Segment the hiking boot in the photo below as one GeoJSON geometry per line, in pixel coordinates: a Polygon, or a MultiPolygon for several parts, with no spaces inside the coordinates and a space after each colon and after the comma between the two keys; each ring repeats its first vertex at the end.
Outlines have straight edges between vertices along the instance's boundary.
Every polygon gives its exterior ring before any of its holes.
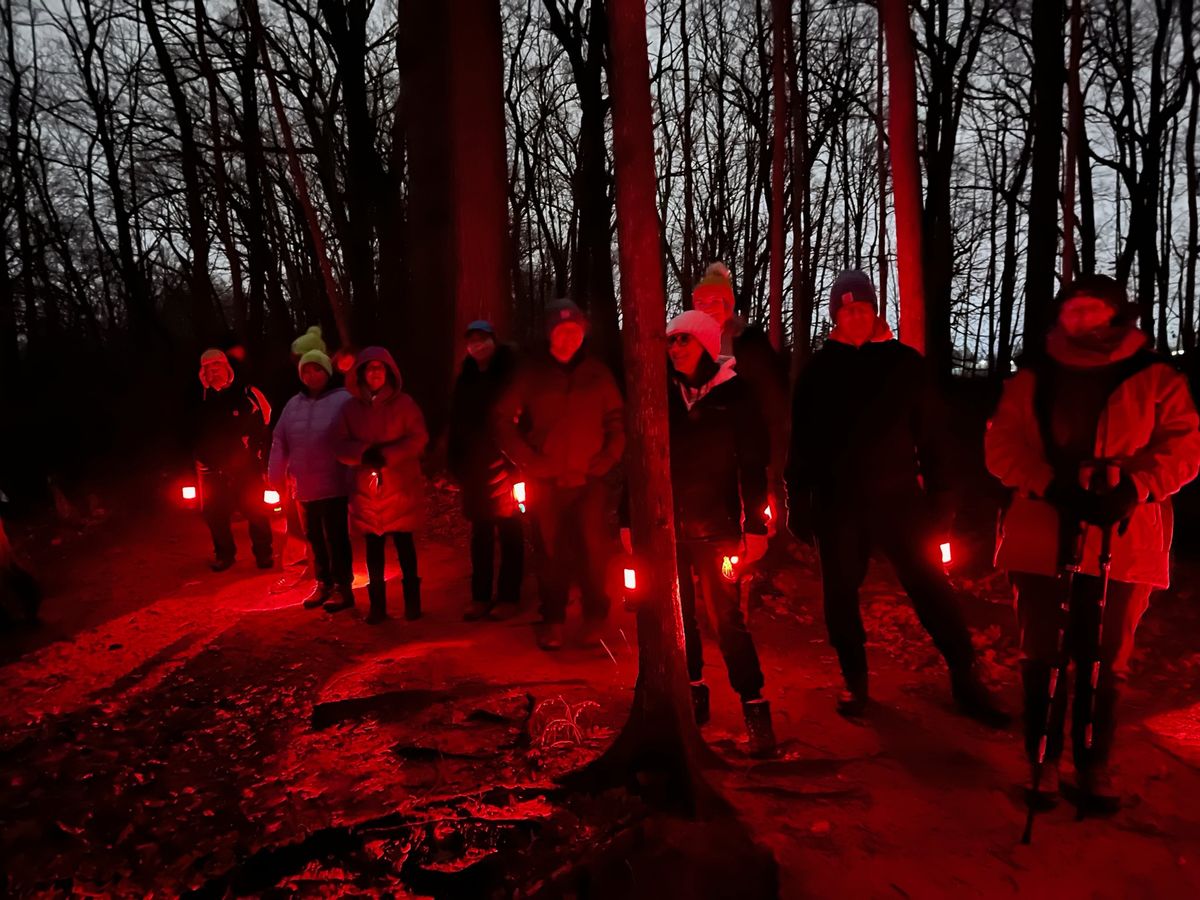
{"type": "Polygon", "coordinates": [[[698,726],[702,726],[708,723],[711,717],[710,706],[710,697],[709,688],[703,680],[690,683],[690,690],[695,720],[698,726]]]}
{"type": "Polygon", "coordinates": [[[1047,761],[1041,767],[1040,778],[1036,777],[1036,765],[1031,766],[1030,778],[1025,790],[1027,803],[1036,810],[1044,811],[1053,808],[1057,803],[1060,787],[1060,775],[1057,761],[1047,761]]]}
{"type": "Polygon", "coordinates": [[[749,747],[749,755],[754,758],[768,758],[776,755],[777,745],[771,721],[769,702],[760,698],[743,702],[743,710],[747,731],[749,747]]]}
{"type": "Polygon", "coordinates": [[[564,628],[561,623],[543,624],[538,630],[537,643],[539,648],[545,651],[556,651],[562,649],[564,642],[563,632],[564,628]]]}
{"type": "Polygon", "coordinates": [[[235,557],[213,557],[208,564],[211,570],[215,573],[226,571],[234,565],[235,557]]]}
{"type": "Polygon", "coordinates": [[[404,607],[406,620],[411,621],[421,618],[421,595],[420,590],[421,578],[405,578],[403,582],[404,607]]]}
{"type": "Polygon", "coordinates": [[[325,602],[329,599],[332,593],[332,586],[318,582],[310,593],[303,602],[303,607],[307,609],[312,609],[323,606],[325,602]]]}
{"type": "Polygon", "coordinates": [[[490,609],[490,619],[500,622],[507,621],[519,615],[520,609],[518,602],[499,602],[490,609]]]}
{"type": "Polygon", "coordinates": [[[368,583],[369,610],[366,619],[367,624],[379,624],[388,618],[386,611],[386,583],[368,583]]]}
{"type": "Polygon", "coordinates": [[[379,624],[385,621],[389,618],[385,609],[381,608],[372,607],[369,611],[365,619],[366,624],[371,625],[379,624]]]}
{"type": "Polygon", "coordinates": [[[1106,764],[1097,764],[1079,773],[1079,785],[1081,793],[1081,814],[1085,812],[1096,815],[1112,815],[1119,811],[1121,804],[1120,792],[1110,769],[1106,764]]]}
{"type": "Polygon", "coordinates": [[[853,718],[859,717],[863,715],[869,703],[868,680],[868,674],[864,672],[845,676],[845,689],[838,694],[837,701],[837,712],[843,716],[853,718]]]}
{"type": "Polygon", "coordinates": [[[492,609],[492,605],[479,601],[472,601],[463,614],[463,621],[476,621],[487,618],[492,609]]]}
{"type": "Polygon", "coordinates": [[[339,585],[334,587],[331,597],[324,604],[325,612],[334,613],[347,609],[353,608],[354,604],[354,600],[352,589],[348,586],[339,585]]]}
{"type": "Polygon", "coordinates": [[[975,667],[951,670],[952,694],[957,706],[961,713],[990,728],[999,729],[1006,728],[1011,722],[1011,715],[1000,707],[989,688],[984,684],[975,667]]]}
{"type": "Polygon", "coordinates": [[[267,556],[256,558],[256,565],[258,569],[266,570],[274,568],[275,562],[273,557],[267,556]]]}

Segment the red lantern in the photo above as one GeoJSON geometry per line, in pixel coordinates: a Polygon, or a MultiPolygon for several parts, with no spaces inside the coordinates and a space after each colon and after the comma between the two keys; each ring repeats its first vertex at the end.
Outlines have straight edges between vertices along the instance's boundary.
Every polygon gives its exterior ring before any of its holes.
{"type": "Polygon", "coordinates": [[[279,505],[281,500],[279,492],[271,489],[266,489],[263,493],[263,500],[264,504],[274,507],[279,505]]]}
{"type": "Polygon", "coordinates": [[[526,513],[526,483],[522,481],[514,484],[512,488],[512,497],[518,508],[521,513],[526,513]]]}
{"type": "Polygon", "coordinates": [[[952,560],[951,543],[947,541],[940,544],[939,547],[941,556],[941,560],[944,566],[947,566],[951,564],[952,560]]]}
{"type": "Polygon", "coordinates": [[[769,503],[764,507],[764,517],[766,522],[769,523],[773,520],[773,511],[769,503]]]}
{"type": "Polygon", "coordinates": [[[724,557],[722,564],[721,575],[728,581],[733,582],[737,580],[736,566],[739,564],[739,557],[736,555],[724,557]]]}
{"type": "Polygon", "coordinates": [[[195,501],[197,498],[197,488],[193,485],[186,485],[182,487],[181,493],[183,501],[195,501]]]}
{"type": "Polygon", "coordinates": [[[624,583],[624,588],[628,591],[635,591],[637,587],[636,571],[632,568],[626,568],[623,569],[624,583]]]}

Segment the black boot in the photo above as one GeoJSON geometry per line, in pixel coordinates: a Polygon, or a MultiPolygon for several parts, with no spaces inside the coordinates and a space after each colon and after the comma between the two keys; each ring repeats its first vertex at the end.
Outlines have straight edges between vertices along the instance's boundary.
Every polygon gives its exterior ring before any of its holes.
{"type": "Polygon", "coordinates": [[[960,711],[965,715],[990,728],[1001,729],[1007,727],[1011,722],[1011,715],[1000,707],[989,688],[985,685],[974,666],[970,666],[951,670],[951,683],[953,697],[960,711]]]}
{"type": "Polygon", "coordinates": [[[347,609],[353,608],[354,604],[354,599],[352,589],[349,585],[334,585],[332,596],[324,605],[325,612],[335,613],[347,609]]]}
{"type": "Polygon", "coordinates": [[[215,573],[226,571],[234,565],[235,559],[231,556],[217,556],[209,561],[209,567],[215,573]]]}
{"type": "Polygon", "coordinates": [[[312,609],[323,606],[327,600],[328,601],[332,594],[333,589],[332,585],[318,582],[310,593],[303,602],[304,609],[312,609]]]}
{"type": "Polygon", "coordinates": [[[864,671],[854,673],[844,674],[846,689],[839,693],[837,700],[837,712],[844,716],[854,718],[863,715],[869,703],[868,678],[868,673],[864,671]]]}
{"type": "Polygon", "coordinates": [[[690,691],[696,724],[701,727],[710,721],[710,696],[708,687],[703,680],[690,683],[690,691]]]}
{"type": "Polygon", "coordinates": [[[368,586],[369,608],[365,623],[373,625],[381,623],[388,618],[386,611],[386,582],[371,582],[368,586]]]}
{"type": "Polygon", "coordinates": [[[743,712],[747,730],[750,756],[756,758],[768,758],[775,755],[777,747],[771,720],[769,702],[763,699],[743,701],[743,712]]]}
{"type": "Polygon", "coordinates": [[[421,618],[421,596],[420,592],[421,578],[405,578],[403,584],[405,619],[411,621],[421,618]]]}

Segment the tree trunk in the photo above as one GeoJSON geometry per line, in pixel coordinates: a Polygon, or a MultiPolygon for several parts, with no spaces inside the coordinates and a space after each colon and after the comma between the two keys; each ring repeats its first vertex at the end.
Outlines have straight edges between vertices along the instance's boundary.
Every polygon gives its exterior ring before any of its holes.
{"type": "Polygon", "coordinates": [[[707,752],[696,725],[687,690],[675,550],[666,391],[665,300],[662,289],[659,223],[655,210],[654,153],[647,60],[644,3],[640,0],[610,0],[611,86],[614,113],[613,146],[615,166],[628,420],[639,426],[630,429],[627,456],[632,539],[637,565],[639,670],[630,717],[609,751],[568,781],[592,786],[626,784],[634,774],[650,774],[662,803],[688,814],[703,814],[728,808],[701,775],[699,763],[707,752]]]}
{"type": "Polygon", "coordinates": [[[1190,354],[1196,346],[1195,307],[1197,284],[1197,266],[1200,261],[1200,173],[1197,157],[1197,131],[1200,126],[1200,61],[1197,57],[1195,39],[1194,0],[1181,0],[1181,19],[1185,58],[1189,76],[1191,96],[1186,136],[1186,173],[1188,218],[1183,305],[1181,316],[1181,340],[1184,351],[1190,354]]]}
{"type": "Polygon", "coordinates": [[[783,291],[785,260],[784,202],[785,198],[785,166],[788,102],[785,74],[785,36],[791,29],[790,3],[786,0],[771,0],[772,26],[772,82],[770,247],[768,321],[768,338],[776,353],[783,350],[783,291]]]}
{"type": "Polygon", "coordinates": [[[889,86],[889,145],[892,170],[897,237],[897,256],[900,306],[899,327],[901,341],[924,353],[926,340],[922,240],[922,217],[918,155],[915,63],[906,0],[880,0],[880,13],[884,20],[889,86]]]}
{"type": "Polygon", "coordinates": [[[811,354],[814,307],[814,290],[812,282],[811,207],[810,189],[812,164],[808,130],[809,73],[808,68],[808,0],[799,0],[799,35],[790,28],[785,32],[788,56],[789,88],[794,101],[792,105],[792,240],[793,336],[791,370],[794,379],[811,354]]]}
{"type": "Polygon", "coordinates": [[[1078,269],[1075,241],[1075,190],[1077,179],[1079,151],[1083,126],[1083,100],[1080,79],[1080,69],[1082,57],[1082,23],[1081,0],[1071,0],[1070,15],[1070,51],[1067,72],[1068,106],[1067,136],[1062,181],[1063,238],[1061,279],[1064,286],[1071,283],[1078,269]]]}
{"type": "Polygon", "coordinates": [[[877,221],[878,241],[877,279],[880,313],[886,318],[888,314],[888,280],[887,223],[888,172],[884,100],[884,58],[885,50],[883,17],[879,14],[877,22],[876,65],[876,157],[878,188],[878,217],[877,221]]]}
{"type": "Polygon", "coordinates": [[[684,224],[681,292],[683,297],[688,299],[684,306],[690,306],[690,294],[696,282],[696,222],[694,204],[694,163],[692,117],[692,106],[693,102],[690,71],[690,41],[687,23],[687,9],[689,0],[680,0],[680,22],[679,26],[682,50],[683,88],[682,141],[684,189],[684,224]]]}
{"type": "Polygon", "coordinates": [[[1039,342],[1049,324],[1049,313],[1055,291],[1054,280],[1058,233],[1057,218],[1062,119],[1063,65],[1063,19],[1061,2],[1032,3],[1031,26],[1033,50],[1033,142],[1031,168],[1031,190],[1029,202],[1024,345],[1030,348],[1039,342]]]}

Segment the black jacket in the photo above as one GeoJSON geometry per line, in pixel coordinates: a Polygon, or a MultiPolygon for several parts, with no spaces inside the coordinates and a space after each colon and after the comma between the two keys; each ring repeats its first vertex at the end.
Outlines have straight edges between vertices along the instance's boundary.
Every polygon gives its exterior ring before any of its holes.
{"type": "Polygon", "coordinates": [[[492,495],[496,489],[490,484],[495,475],[511,469],[496,440],[493,413],[500,396],[511,382],[516,368],[517,356],[515,349],[509,345],[498,345],[487,369],[482,371],[472,357],[466,356],[454,388],[448,434],[447,459],[449,470],[462,489],[465,515],[472,520],[488,519],[506,513],[505,505],[492,495]]]}
{"type": "Polygon", "coordinates": [[[262,401],[254,389],[236,381],[222,391],[205,388],[198,414],[194,452],[195,460],[210,469],[228,473],[265,470],[266,451],[269,443],[267,425],[264,419],[262,401]]]}
{"type": "Polygon", "coordinates": [[[818,512],[841,504],[851,509],[864,505],[910,504],[926,493],[938,518],[948,518],[953,511],[952,480],[944,411],[924,359],[918,352],[894,340],[868,343],[859,348],[828,339],[798,378],[794,391],[790,454],[786,474],[789,504],[795,510],[813,501],[818,512]]]}
{"type": "Polygon", "coordinates": [[[749,384],[738,375],[714,387],[688,409],[677,381],[669,385],[670,454],[676,531],[680,540],[739,539],[745,533],[766,534],[767,468],[770,452],[767,428],[749,384]]]}

